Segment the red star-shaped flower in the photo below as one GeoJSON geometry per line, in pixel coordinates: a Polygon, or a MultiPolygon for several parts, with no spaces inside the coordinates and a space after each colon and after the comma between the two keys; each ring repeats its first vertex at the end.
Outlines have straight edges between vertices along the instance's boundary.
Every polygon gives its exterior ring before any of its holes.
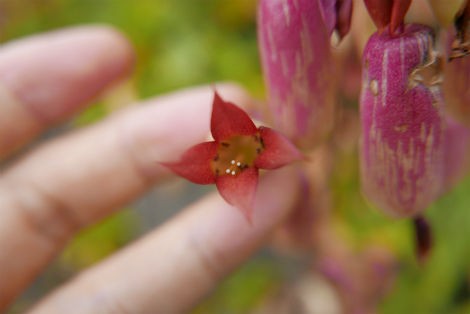
{"type": "Polygon", "coordinates": [[[246,113],[234,104],[224,101],[215,91],[211,119],[211,131],[214,141],[197,144],[186,151],[178,162],[161,163],[178,175],[183,177],[194,183],[201,184],[210,184],[215,183],[220,194],[228,203],[237,207],[243,212],[247,219],[251,220],[252,207],[258,181],[258,169],[276,169],[294,161],[302,159],[303,155],[298,150],[287,138],[272,129],[265,127],[257,127],[246,113]]]}

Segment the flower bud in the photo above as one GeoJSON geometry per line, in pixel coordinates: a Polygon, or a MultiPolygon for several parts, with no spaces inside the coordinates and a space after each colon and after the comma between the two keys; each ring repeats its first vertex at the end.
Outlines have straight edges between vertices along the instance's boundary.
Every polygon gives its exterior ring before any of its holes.
{"type": "Polygon", "coordinates": [[[321,10],[330,35],[335,31],[337,32],[340,39],[342,38],[349,32],[350,28],[352,13],[352,0],[319,0],[321,10]]]}
{"type": "Polygon", "coordinates": [[[333,76],[334,68],[330,51],[330,31],[337,22],[325,21],[333,16],[330,11],[323,11],[320,0],[261,0],[258,9],[258,33],[261,58],[265,79],[268,90],[268,100],[276,128],[301,145],[307,147],[318,143],[332,129],[334,114],[334,99],[333,76]]]}
{"type": "Polygon", "coordinates": [[[433,37],[431,28],[420,25],[405,25],[403,33],[398,36],[391,36],[386,32],[372,35],[365,48],[363,58],[363,73],[361,97],[360,101],[362,126],[361,171],[363,191],[368,198],[386,212],[395,216],[413,216],[422,211],[439,196],[442,188],[443,164],[443,137],[442,98],[437,78],[430,74],[437,61],[433,56],[433,37]]]}
{"type": "Polygon", "coordinates": [[[418,261],[421,263],[425,262],[428,258],[431,252],[433,244],[433,236],[431,227],[429,223],[426,218],[421,215],[417,215],[413,220],[413,223],[415,235],[415,246],[416,244],[415,250],[418,261]]]}

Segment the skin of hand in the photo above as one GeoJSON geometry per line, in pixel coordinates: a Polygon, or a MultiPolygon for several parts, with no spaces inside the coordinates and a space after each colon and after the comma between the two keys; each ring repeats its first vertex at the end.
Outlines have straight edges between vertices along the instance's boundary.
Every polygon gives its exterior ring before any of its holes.
{"type": "MultiPolygon", "coordinates": [[[[28,150],[0,169],[0,312],[5,311],[14,300],[54,259],[80,229],[93,224],[118,210],[153,186],[169,178],[170,174],[157,161],[176,159],[188,147],[205,139],[208,133],[213,87],[206,86],[187,89],[145,101],[140,105],[119,111],[96,124],[58,137],[28,150]]],[[[193,204],[160,227],[89,269],[83,271],[68,282],[49,294],[30,309],[30,313],[156,313],[178,313],[187,311],[210,292],[217,284],[262,245],[271,231],[288,215],[297,202],[299,186],[295,169],[288,167],[267,174],[261,179],[254,208],[253,225],[248,224],[240,212],[227,204],[215,193],[193,204]]],[[[104,90],[132,73],[134,55],[131,47],[123,36],[110,27],[96,25],[71,28],[20,40],[4,45],[0,50],[0,163],[50,127],[67,120],[84,108],[104,90]]],[[[236,84],[217,84],[217,90],[226,99],[243,106],[251,101],[246,92],[236,84]]]]}

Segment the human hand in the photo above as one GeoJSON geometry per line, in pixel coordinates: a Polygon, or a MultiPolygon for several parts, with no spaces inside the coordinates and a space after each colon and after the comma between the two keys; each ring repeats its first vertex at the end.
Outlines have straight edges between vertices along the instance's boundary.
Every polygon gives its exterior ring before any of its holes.
{"type": "MultiPolygon", "coordinates": [[[[169,176],[168,171],[159,165],[158,161],[175,159],[187,148],[205,138],[208,133],[212,94],[212,87],[199,87],[160,97],[117,113],[93,126],[79,130],[44,143],[2,169],[0,181],[0,311],[5,310],[14,300],[60,252],[77,231],[109,215],[169,176]]],[[[292,169],[284,168],[269,173],[261,179],[251,226],[237,210],[227,204],[215,193],[194,204],[156,230],[76,277],[41,300],[30,312],[36,313],[153,313],[157,310],[162,313],[182,312],[195,304],[261,245],[268,234],[289,212],[296,201],[298,186],[295,173],[292,169]]],[[[126,40],[114,30],[104,27],[93,26],[76,28],[38,36],[5,45],[0,51],[0,161],[4,159],[48,128],[69,118],[84,107],[103,90],[131,73],[134,53],[126,40]]],[[[245,92],[235,85],[221,84],[216,87],[223,97],[242,106],[250,101],[245,92]]]]}

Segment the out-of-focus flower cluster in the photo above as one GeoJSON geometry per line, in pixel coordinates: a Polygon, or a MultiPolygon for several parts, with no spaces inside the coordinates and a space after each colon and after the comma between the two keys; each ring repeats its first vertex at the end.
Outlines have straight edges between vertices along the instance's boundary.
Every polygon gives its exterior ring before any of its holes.
{"type": "MultiPolygon", "coordinates": [[[[335,292],[333,298],[343,311],[350,313],[373,313],[378,302],[385,294],[396,273],[396,260],[391,251],[370,244],[356,250],[335,228],[334,205],[329,186],[335,155],[356,145],[347,145],[360,139],[359,154],[362,191],[367,200],[388,215],[413,220],[417,259],[423,263],[430,253],[433,242],[431,227],[424,214],[426,209],[466,174],[470,159],[470,1],[455,0],[443,7],[440,1],[403,0],[260,0],[258,7],[258,40],[263,72],[268,93],[266,115],[260,118],[269,122],[302,150],[312,163],[297,165],[303,180],[303,193],[297,209],[275,236],[278,246],[289,249],[302,248],[315,254],[311,270],[313,284],[328,282],[335,292]],[[359,110],[348,108],[349,103],[358,104],[359,110]]],[[[215,95],[211,127],[214,141],[197,145],[190,149],[179,162],[165,164],[172,170],[196,183],[215,183],[223,197],[250,217],[259,168],[272,169],[301,158],[300,154],[289,141],[271,129],[256,128],[247,115],[233,104],[226,103],[215,95]]]]}
{"type": "Polygon", "coordinates": [[[367,248],[361,252],[354,249],[336,232],[332,218],[334,203],[328,189],[330,168],[334,167],[332,155],[339,149],[334,140],[341,136],[340,142],[347,142],[347,135],[351,136],[349,120],[360,120],[361,131],[359,156],[361,172],[361,184],[364,195],[374,206],[392,216],[413,219],[415,232],[417,257],[423,262],[429,256],[433,241],[431,227],[424,216],[424,211],[438,198],[453,187],[467,172],[470,161],[470,63],[470,2],[459,0],[445,2],[440,1],[382,0],[347,1],[307,0],[289,1],[261,0],[258,9],[258,32],[260,53],[268,94],[268,103],[274,126],[283,132],[305,150],[316,165],[304,165],[305,198],[298,211],[278,233],[278,240],[284,247],[307,246],[317,254],[315,272],[334,286],[345,312],[350,313],[372,313],[377,300],[381,298],[394,275],[394,256],[385,249],[379,254],[382,258],[368,258],[367,248]],[[359,102],[359,118],[347,108],[348,103],[359,102]],[[373,275],[374,269],[382,269],[373,275]],[[349,36],[351,17],[353,21],[349,36]]]}

